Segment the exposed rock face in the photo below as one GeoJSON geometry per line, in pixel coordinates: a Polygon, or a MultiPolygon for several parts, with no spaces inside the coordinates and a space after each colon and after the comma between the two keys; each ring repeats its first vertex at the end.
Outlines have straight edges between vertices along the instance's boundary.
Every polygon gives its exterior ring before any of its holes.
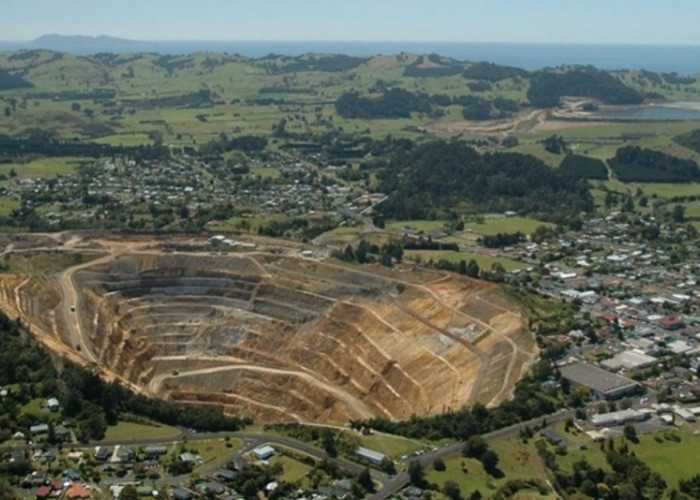
{"type": "Polygon", "coordinates": [[[35,318],[41,330],[76,350],[75,337],[81,334],[88,355],[112,372],[154,394],[189,403],[223,408],[226,412],[251,415],[259,421],[304,420],[330,423],[375,416],[396,419],[443,412],[477,400],[492,404],[507,398],[513,385],[536,352],[532,336],[525,331],[520,313],[491,285],[457,276],[429,272],[403,273],[368,266],[351,268],[331,261],[323,262],[262,254],[231,256],[133,251],[79,266],[68,278],[78,298],[70,314],[55,298],[63,274],[48,282],[18,285],[9,279],[2,282],[3,304],[15,302],[18,313],[35,318]]]}

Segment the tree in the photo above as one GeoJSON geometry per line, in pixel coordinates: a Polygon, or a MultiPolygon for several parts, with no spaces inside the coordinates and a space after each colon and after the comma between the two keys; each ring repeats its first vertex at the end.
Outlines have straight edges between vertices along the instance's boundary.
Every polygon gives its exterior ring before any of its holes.
{"type": "Polygon", "coordinates": [[[136,487],[130,484],[124,487],[119,495],[118,500],[138,500],[138,493],[136,487]]]}
{"type": "Polygon", "coordinates": [[[394,462],[389,458],[385,456],[382,460],[380,464],[380,469],[387,474],[392,475],[396,474],[396,470],[394,462]]]}
{"type": "Polygon", "coordinates": [[[365,468],[360,473],[357,478],[357,483],[366,491],[371,493],[375,491],[375,487],[369,469],[365,468]]]}
{"type": "Polygon", "coordinates": [[[672,211],[671,216],[672,220],[677,223],[681,223],[685,221],[685,209],[683,205],[675,205],[672,211]]]}
{"type": "Polygon", "coordinates": [[[473,278],[477,278],[479,277],[480,269],[478,263],[473,259],[471,259],[468,264],[467,267],[466,271],[466,275],[473,278]]]}
{"type": "Polygon", "coordinates": [[[408,471],[411,484],[418,487],[424,487],[426,483],[424,475],[424,469],[417,460],[414,460],[409,463],[408,467],[408,471]]]}
{"type": "Polygon", "coordinates": [[[48,431],[47,442],[50,444],[54,444],[58,441],[57,440],[55,429],[55,425],[54,425],[53,421],[49,421],[48,426],[48,431]]]}
{"type": "Polygon", "coordinates": [[[335,441],[333,434],[330,430],[326,429],[323,433],[322,441],[323,447],[329,457],[333,458],[337,457],[338,454],[335,441]]]}
{"type": "Polygon", "coordinates": [[[624,437],[629,441],[634,443],[638,443],[639,441],[637,434],[636,427],[632,424],[628,424],[624,426],[623,433],[624,437]]]}
{"type": "Polygon", "coordinates": [[[468,270],[468,268],[467,264],[465,260],[460,260],[458,270],[459,274],[466,275],[468,270]]]}
{"type": "Polygon", "coordinates": [[[499,461],[499,458],[495,451],[489,449],[482,455],[481,460],[484,470],[488,473],[492,475],[496,472],[499,461]]]}
{"type": "Polygon", "coordinates": [[[444,471],[446,470],[446,466],[444,462],[441,458],[436,458],[433,463],[433,466],[436,471],[444,471]]]}
{"type": "Polygon", "coordinates": [[[451,480],[447,480],[443,487],[443,493],[451,500],[461,500],[462,497],[460,489],[457,483],[451,480]]]}
{"type": "Polygon", "coordinates": [[[467,457],[472,458],[480,459],[488,449],[488,445],[482,437],[477,435],[469,437],[463,449],[463,455],[467,457]]]}

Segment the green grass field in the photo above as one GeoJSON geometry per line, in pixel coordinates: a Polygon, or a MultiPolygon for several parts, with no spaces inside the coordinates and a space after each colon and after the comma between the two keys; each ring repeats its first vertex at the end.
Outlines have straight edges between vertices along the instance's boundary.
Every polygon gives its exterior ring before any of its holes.
{"type": "Polygon", "coordinates": [[[530,142],[528,143],[523,143],[508,150],[510,151],[530,155],[540,159],[549,166],[554,169],[558,169],[564,157],[563,153],[558,155],[548,152],[540,142],[530,142]]]}
{"type": "Polygon", "coordinates": [[[360,235],[366,228],[365,224],[360,226],[356,226],[350,227],[346,226],[338,227],[330,231],[325,232],[316,238],[316,240],[319,244],[340,246],[349,244],[353,244],[360,239],[360,235]]]}
{"type": "Polygon", "coordinates": [[[43,419],[48,417],[52,415],[44,406],[46,399],[44,398],[36,398],[31,400],[21,408],[21,413],[34,416],[38,418],[43,419]]]}
{"type": "Polygon", "coordinates": [[[385,228],[390,230],[401,231],[408,229],[427,232],[425,231],[439,230],[444,228],[445,221],[441,220],[408,220],[406,221],[394,221],[386,223],[385,228]]]}
{"type": "Polygon", "coordinates": [[[264,167],[257,167],[259,168],[254,168],[249,172],[253,175],[256,175],[262,178],[266,178],[275,179],[279,178],[281,176],[281,172],[278,168],[264,167]]]}
{"type": "Polygon", "coordinates": [[[467,222],[466,228],[474,232],[483,235],[492,235],[500,233],[514,233],[519,231],[525,234],[530,234],[534,232],[537,227],[542,226],[553,227],[553,224],[523,217],[506,217],[502,218],[486,218],[483,223],[475,222],[467,222]]]}
{"type": "Polygon", "coordinates": [[[134,132],[136,133],[129,133],[117,134],[101,137],[92,141],[101,144],[105,144],[117,146],[126,146],[151,145],[153,141],[144,133],[134,132]]]}
{"type": "Polygon", "coordinates": [[[74,173],[76,164],[82,159],[65,157],[67,158],[43,158],[32,161],[28,163],[12,163],[0,165],[0,174],[10,177],[10,171],[14,170],[19,178],[43,178],[54,177],[58,175],[68,175],[74,173]]]}
{"type": "Polygon", "coordinates": [[[677,196],[700,196],[700,183],[688,184],[678,184],[670,183],[666,184],[658,183],[648,183],[644,184],[638,184],[638,185],[646,195],[650,197],[655,195],[660,198],[669,198],[677,196]]]}
{"type": "Polygon", "coordinates": [[[290,457],[282,455],[278,455],[270,458],[269,461],[270,465],[279,464],[283,467],[283,473],[279,479],[285,482],[293,483],[302,479],[311,471],[311,467],[296,460],[290,457]]]}
{"type": "MultiPolygon", "coordinates": [[[[492,443],[491,448],[499,455],[499,463],[498,468],[506,474],[501,478],[495,478],[486,473],[478,460],[458,456],[444,460],[447,467],[446,471],[437,471],[430,469],[426,471],[426,479],[437,484],[442,488],[448,479],[458,483],[463,497],[468,497],[472,491],[478,490],[486,497],[500,486],[510,479],[527,479],[538,478],[544,481],[547,477],[534,448],[530,445],[524,445],[518,438],[508,440],[492,443]]],[[[552,495],[539,495],[536,491],[529,490],[520,492],[519,498],[534,498],[543,499],[556,498],[552,495]]]]}
{"type": "Polygon", "coordinates": [[[443,259],[453,263],[458,263],[462,260],[468,262],[473,258],[482,269],[490,269],[493,264],[497,262],[501,264],[506,271],[510,271],[527,267],[524,263],[501,257],[496,257],[468,252],[441,251],[439,250],[408,250],[404,252],[405,258],[412,259],[419,257],[424,262],[431,260],[436,261],[443,259]]]}
{"type": "MultiPolygon", "coordinates": [[[[700,449],[700,432],[696,426],[685,425],[680,429],[638,436],[640,443],[636,444],[625,441],[631,450],[654,471],[658,472],[671,488],[676,487],[680,479],[690,477],[698,472],[697,465],[698,449],[700,449]],[[681,438],[679,443],[664,437],[666,432],[673,432],[681,438]]],[[[600,443],[594,443],[586,436],[582,434],[567,433],[563,432],[563,423],[557,427],[561,435],[565,437],[570,444],[567,448],[567,454],[563,456],[557,456],[557,463],[566,470],[570,470],[574,462],[584,459],[594,466],[609,469],[604,453],[600,448],[600,443]],[[584,444],[587,449],[579,449],[579,444],[584,444]]],[[[614,440],[617,446],[623,444],[622,438],[614,440]]]]}
{"type": "Polygon", "coordinates": [[[212,439],[214,440],[196,441],[188,442],[185,447],[189,450],[193,450],[202,456],[205,465],[215,460],[223,459],[228,456],[232,456],[242,447],[242,442],[237,439],[231,439],[228,443],[223,439],[212,439]]]}
{"type": "Polygon", "coordinates": [[[21,205],[20,201],[6,198],[0,198],[0,216],[6,216],[10,215],[13,210],[18,209],[21,205]]]}
{"type": "Polygon", "coordinates": [[[662,476],[670,486],[675,487],[679,479],[688,478],[698,473],[698,451],[700,447],[700,435],[697,430],[693,431],[683,429],[677,433],[682,439],[678,442],[664,439],[661,444],[655,440],[653,436],[647,435],[640,437],[640,444],[631,446],[637,455],[641,459],[662,476]]]}
{"type": "Polygon", "coordinates": [[[102,441],[120,441],[129,440],[152,439],[174,439],[181,433],[178,429],[164,425],[149,425],[130,422],[120,422],[114,426],[108,426],[105,437],[102,441]]]}
{"type": "Polygon", "coordinates": [[[361,445],[384,454],[394,459],[396,459],[402,456],[422,449],[426,447],[423,443],[398,436],[375,432],[370,435],[363,435],[359,437],[361,445]]]}

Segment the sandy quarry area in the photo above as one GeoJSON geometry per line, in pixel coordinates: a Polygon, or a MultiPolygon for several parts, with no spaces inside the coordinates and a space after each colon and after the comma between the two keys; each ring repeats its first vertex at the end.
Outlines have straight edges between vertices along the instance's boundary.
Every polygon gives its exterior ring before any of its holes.
{"type": "Polygon", "coordinates": [[[350,419],[377,417],[400,419],[414,415],[437,414],[478,400],[492,406],[508,398],[514,385],[537,355],[536,345],[520,311],[497,286],[456,275],[423,269],[352,266],[328,258],[328,249],[278,240],[250,238],[232,245],[213,247],[203,238],[59,234],[4,237],[2,257],[9,270],[0,276],[0,307],[8,316],[21,318],[35,336],[55,352],[97,369],[103,376],[127,384],[138,391],[191,404],[221,408],[228,413],[249,415],[262,422],[285,421],[344,422],[350,419]]]}

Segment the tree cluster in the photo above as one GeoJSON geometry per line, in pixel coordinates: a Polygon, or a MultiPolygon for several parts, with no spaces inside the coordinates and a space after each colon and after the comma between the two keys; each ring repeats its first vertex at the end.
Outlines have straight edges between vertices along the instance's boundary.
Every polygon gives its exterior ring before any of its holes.
{"type": "Polygon", "coordinates": [[[625,146],[617,150],[616,155],[607,162],[621,182],[659,182],[663,183],[696,182],[700,181],[700,169],[695,161],[674,156],[656,150],[644,149],[637,146],[625,146]]]}
{"type": "Polygon", "coordinates": [[[7,70],[0,68],[0,90],[10,90],[14,89],[32,87],[33,85],[32,83],[10,73],[7,70]]]}
{"type": "Polygon", "coordinates": [[[481,461],[485,471],[491,475],[497,475],[498,471],[497,467],[499,462],[499,458],[496,452],[490,449],[487,442],[480,436],[476,435],[468,439],[464,447],[462,452],[465,457],[477,459],[477,460],[481,461]]]}
{"type": "Polygon", "coordinates": [[[519,106],[516,101],[498,96],[494,100],[489,100],[478,96],[464,95],[453,100],[463,106],[463,115],[465,119],[475,121],[507,118],[512,116],[519,110],[519,106]]]}
{"type": "Polygon", "coordinates": [[[598,159],[576,154],[567,154],[562,161],[559,167],[559,171],[563,174],[578,178],[608,180],[608,173],[606,168],[604,162],[598,159]]]}
{"type": "Polygon", "coordinates": [[[362,239],[357,246],[347,245],[343,251],[337,250],[332,251],[331,257],[347,262],[355,262],[361,264],[378,262],[387,267],[391,267],[394,261],[401,262],[403,258],[403,246],[401,242],[397,241],[391,241],[382,245],[381,247],[375,244],[371,244],[366,240],[362,239]]]}
{"type": "Polygon", "coordinates": [[[525,240],[525,235],[519,231],[514,233],[498,233],[494,235],[486,235],[481,238],[482,245],[488,248],[502,248],[502,247],[514,245],[525,240]]]}
{"type": "Polygon", "coordinates": [[[387,218],[403,220],[436,218],[458,206],[469,206],[489,212],[503,212],[509,210],[532,214],[569,214],[592,210],[593,204],[586,181],[559,174],[534,157],[513,153],[489,153],[481,155],[463,142],[432,141],[406,152],[399,152],[391,158],[386,168],[378,173],[379,189],[390,194],[388,199],[378,207],[377,211],[387,218]]]}
{"type": "Polygon", "coordinates": [[[39,130],[31,130],[26,135],[12,137],[5,135],[0,135],[0,160],[17,158],[28,155],[39,155],[49,157],[85,157],[92,158],[121,156],[142,159],[153,159],[169,157],[168,147],[158,146],[142,146],[128,147],[60,139],[45,131],[39,130]]]}
{"type": "Polygon", "coordinates": [[[394,88],[384,91],[380,97],[363,97],[357,92],[348,92],[341,95],[334,104],[339,115],[345,118],[373,119],[384,118],[409,118],[412,112],[425,113],[431,113],[430,98],[425,94],[421,93],[415,94],[400,88],[394,88]]]}
{"type": "Polygon", "coordinates": [[[337,72],[348,71],[354,69],[368,61],[370,58],[362,57],[356,57],[340,54],[336,55],[318,56],[311,55],[309,56],[297,57],[291,62],[279,68],[281,72],[320,71],[325,72],[337,72]]]}
{"type": "Polygon", "coordinates": [[[491,82],[495,82],[509,78],[518,77],[526,77],[530,74],[523,69],[507,66],[503,66],[488,62],[478,62],[471,65],[464,70],[462,74],[465,78],[477,80],[483,80],[491,82]]]}

